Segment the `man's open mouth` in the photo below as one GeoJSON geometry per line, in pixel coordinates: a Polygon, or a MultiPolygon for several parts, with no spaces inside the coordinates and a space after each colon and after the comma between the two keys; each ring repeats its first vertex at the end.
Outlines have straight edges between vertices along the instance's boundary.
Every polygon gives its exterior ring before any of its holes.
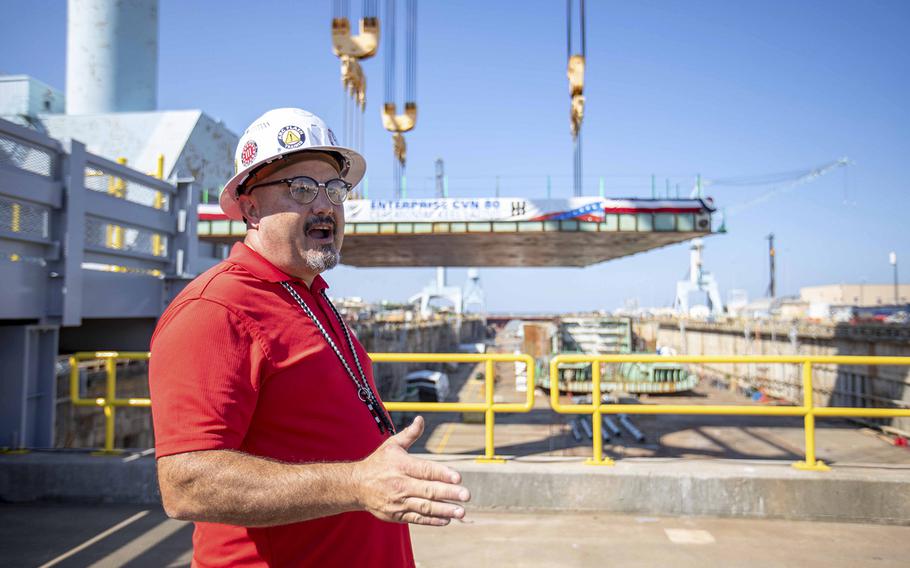
{"type": "Polygon", "coordinates": [[[317,223],[310,226],[306,233],[307,236],[315,240],[320,240],[331,239],[334,234],[334,225],[330,223],[317,223]]]}

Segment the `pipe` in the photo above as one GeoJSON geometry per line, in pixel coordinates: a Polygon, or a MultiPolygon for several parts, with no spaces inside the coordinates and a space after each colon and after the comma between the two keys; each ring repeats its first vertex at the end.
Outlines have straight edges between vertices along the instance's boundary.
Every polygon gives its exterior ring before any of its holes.
{"type": "Polygon", "coordinates": [[[602,422],[605,426],[601,428],[601,435],[602,441],[606,443],[607,442],[611,440],[611,436],[609,432],[608,433],[608,429],[605,425],[605,417],[602,417],[602,422]]]}
{"type": "Polygon", "coordinates": [[[67,34],[66,111],[70,115],[155,110],[157,106],[158,38],[158,0],[68,0],[67,34]]]}
{"type": "Polygon", "coordinates": [[[576,442],[581,442],[583,437],[583,436],[578,423],[580,419],[576,418],[570,421],[570,426],[572,435],[576,442]]]}
{"type": "Polygon", "coordinates": [[[621,437],[622,433],[615,423],[612,418],[607,416],[603,416],[603,424],[613,435],[621,437]]]}
{"type": "Polygon", "coordinates": [[[633,437],[635,441],[640,443],[644,441],[645,437],[641,431],[633,424],[627,415],[623,414],[619,414],[618,417],[620,423],[633,437]]]}
{"type": "Polygon", "coordinates": [[[586,416],[582,416],[579,420],[582,428],[589,439],[593,439],[593,435],[592,426],[590,421],[590,417],[586,416]]]}

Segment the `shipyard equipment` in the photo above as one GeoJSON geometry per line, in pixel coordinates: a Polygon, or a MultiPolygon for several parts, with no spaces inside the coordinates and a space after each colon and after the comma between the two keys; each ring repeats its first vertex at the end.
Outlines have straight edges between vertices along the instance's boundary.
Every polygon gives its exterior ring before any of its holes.
{"type": "Polygon", "coordinates": [[[574,152],[573,176],[573,192],[576,197],[581,196],[583,192],[583,173],[581,128],[584,115],[585,98],[584,93],[584,81],[586,61],[586,37],[585,0],[578,0],[577,36],[573,24],[574,0],[567,0],[567,75],[569,82],[570,106],[570,131],[572,135],[574,152]],[[577,37],[578,45],[577,51],[573,45],[573,36],[577,37]]]}
{"type": "Polygon", "coordinates": [[[350,0],[335,0],[333,4],[333,16],[331,25],[333,53],[339,58],[341,71],[341,80],[344,92],[344,113],[343,140],[347,146],[362,153],[364,148],[364,115],[366,107],[366,93],[367,81],[360,62],[374,56],[378,50],[380,38],[379,0],[363,0],[358,34],[352,34],[350,14],[350,0]]]}
{"type": "MultiPolygon", "coordinates": [[[[621,354],[634,352],[630,318],[624,317],[588,317],[562,318],[558,332],[559,344],[558,353],[621,354]]],[[[602,366],[602,393],[666,393],[688,391],[696,386],[698,379],[696,375],[688,371],[685,366],[677,363],[626,363],[602,366]]],[[[578,394],[592,392],[592,365],[585,363],[565,363],[560,366],[560,391],[578,394]]],[[[545,389],[551,389],[548,373],[549,357],[538,359],[538,386],[545,389]]]]}
{"type": "Polygon", "coordinates": [[[406,16],[405,35],[405,79],[404,88],[405,92],[404,113],[398,113],[396,104],[397,94],[396,76],[397,72],[397,43],[396,0],[387,0],[386,26],[388,30],[385,51],[385,99],[382,109],[382,123],[384,128],[392,133],[394,160],[393,165],[396,198],[400,199],[406,196],[405,166],[406,162],[406,144],[403,134],[415,128],[417,117],[416,88],[416,25],[417,11],[416,0],[404,0],[406,16]]]}
{"type": "Polygon", "coordinates": [[[689,279],[677,282],[676,295],[673,308],[681,315],[686,315],[690,314],[689,297],[692,293],[704,292],[707,297],[707,307],[710,314],[716,317],[722,315],[723,307],[717,282],[713,275],[703,269],[703,262],[702,255],[704,248],[703,240],[699,238],[693,240],[690,249],[689,279]]]}

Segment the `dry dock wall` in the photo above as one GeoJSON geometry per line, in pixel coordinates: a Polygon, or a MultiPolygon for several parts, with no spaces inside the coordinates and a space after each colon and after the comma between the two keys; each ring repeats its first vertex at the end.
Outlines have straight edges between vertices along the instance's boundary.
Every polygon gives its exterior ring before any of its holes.
{"type": "MultiPolygon", "coordinates": [[[[633,330],[645,348],[652,351],[659,346],[673,347],[679,355],[847,355],[910,356],[910,326],[831,324],[803,324],[768,321],[754,321],[717,323],[670,319],[637,321],[633,330]]],[[[813,365],[814,404],[821,406],[873,407],[910,407],[910,366],[828,365],[813,365]]],[[[704,377],[713,377],[728,381],[732,388],[756,388],[770,396],[796,402],[802,401],[802,381],[798,365],[770,364],[713,364],[696,366],[704,377]]],[[[897,418],[877,421],[910,433],[910,418],[897,418]]]]}

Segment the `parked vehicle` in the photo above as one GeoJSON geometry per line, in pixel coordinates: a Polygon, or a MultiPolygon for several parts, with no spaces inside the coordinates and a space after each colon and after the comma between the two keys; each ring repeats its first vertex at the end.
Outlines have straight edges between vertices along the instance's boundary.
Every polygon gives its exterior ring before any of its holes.
{"type": "Polygon", "coordinates": [[[411,401],[430,402],[441,402],[446,400],[449,392],[449,380],[447,374],[438,371],[424,370],[419,370],[407,374],[405,378],[405,400],[411,401]]]}
{"type": "MultiPolygon", "coordinates": [[[[444,402],[449,394],[449,379],[446,373],[429,370],[419,370],[406,374],[404,381],[404,393],[396,400],[407,402],[444,402]]],[[[413,412],[401,412],[395,426],[400,429],[408,425],[417,414],[413,412]]]]}

